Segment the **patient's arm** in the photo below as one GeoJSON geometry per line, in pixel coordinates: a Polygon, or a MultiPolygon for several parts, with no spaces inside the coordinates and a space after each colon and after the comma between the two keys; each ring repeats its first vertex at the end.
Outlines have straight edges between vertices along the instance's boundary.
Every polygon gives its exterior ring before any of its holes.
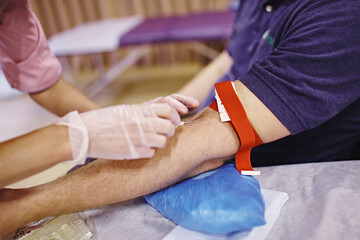
{"type": "Polygon", "coordinates": [[[3,189],[0,193],[0,236],[5,233],[36,219],[97,207],[127,200],[156,191],[180,180],[191,171],[205,161],[214,158],[232,156],[239,147],[239,140],[229,124],[220,124],[217,112],[207,108],[195,122],[178,128],[175,136],[169,139],[166,148],[158,150],[154,158],[126,161],[97,160],[53,182],[28,189],[18,190],[9,190],[3,189]]]}
{"type": "MultiPolygon", "coordinates": [[[[170,138],[166,148],[158,150],[153,159],[144,159],[128,161],[97,160],[53,182],[28,189],[18,190],[0,190],[0,236],[5,233],[29,222],[48,216],[52,216],[97,207],[127,200],[159,190],[193,174],[218,166],[222,163],[209,164],[205,161],[221,158],[228,158],[236,153],[240,145],[237,135],[229,124],[221,123],[217,112],[207,108],[197,117],[194,123],[179,127],[174,137],[170,138]]],[[[249,102],[244,101],[244,106],[255,129],[265,142],[275,140],[289,134],[287,130],[267,108],[248,90],[241,83],[236,84],[238,93],[249,99],[249,102]]]]}
{"type": "Polygon", "coordinates": [[[208,94],[215,82],[221,78],[226,72],[228,72],[233,63],[233,61],[231,57],[225,49],[221,54],[215,58],[212,62],[205,67],[192,79],[183,87],[177,92],[179,93],[197,98],[201,103],[205,100],[208,94]]]}

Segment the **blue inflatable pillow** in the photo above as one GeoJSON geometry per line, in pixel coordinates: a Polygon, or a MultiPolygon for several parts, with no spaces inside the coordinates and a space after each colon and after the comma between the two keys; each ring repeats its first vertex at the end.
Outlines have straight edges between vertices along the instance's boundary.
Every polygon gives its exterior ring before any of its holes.
{"type": "Polygon", "coordinates": [[[265,224],[264,214],[265,212],[265,206],[258,181],[254,177],[241,175],[235,167],[233,163],[222,166],[222,167],[216,170],[202,174],[194,178],[188,179],[161,191],[145,196],[146,201],[166,217],[170,219],[177,224],[192,230],[208,233],[216,233],[221,234],[247,230],[265,224]]]}

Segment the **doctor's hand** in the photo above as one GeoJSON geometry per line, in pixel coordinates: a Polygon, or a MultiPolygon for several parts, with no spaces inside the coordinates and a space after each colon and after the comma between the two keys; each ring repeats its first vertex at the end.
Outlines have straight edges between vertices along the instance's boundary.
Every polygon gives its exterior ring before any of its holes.
{"type": "Polygon", "coordinates": [[[190,111],[199,107],[199,101],[196,99],[192,97],[187,96],[180,94],[171,94],[171,95],[164,97],[159,97],[153,100],[148,101],[147,103],[167,103],[176,110],[179,114],[184,115],[188,113],[190,111]]]}
{"type": "Polygon", "coordinates": [[[153,156],[155,152],[154,148],[160,148],[165,146],[166,142],[166,138],[172,136],[175,131],[175,127],[180,124],[180,117],[177,111],[168,104],[164,103],[146,103],[135,105],[118,105],[90,111],[79,114],[76,110],[59,119],[56,124],[68,126],[69,139],[72,151],[73,159],[72,163],[84,163],[86,157],[101,158],[120,160],[128,159],[149,158],[153,156]]]}

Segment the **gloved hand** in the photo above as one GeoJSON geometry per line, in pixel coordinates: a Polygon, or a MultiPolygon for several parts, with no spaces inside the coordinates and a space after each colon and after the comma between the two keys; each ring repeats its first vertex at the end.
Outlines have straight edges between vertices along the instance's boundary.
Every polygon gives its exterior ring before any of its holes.
{"type": "Polygon", "coordinates": [[[189,111],[199,107],[199,101],[196,99],[192,97],[187,96],[180,94],[171,94],[171,95],[164,97],[159,97],[153,100],[148,101],[147,103],[167,103],[176,110],[179,114],[183,115],[188,113],[189,111]]]}
{"type": "Polygon", "coordinates": [[[175,133],[175,128],[181,121],[179,115],[175,110],[167,104],[144,103],[137,105],[120,105],[94,110],[79,114],[76,110],[59,119],[56,124],[61,125],[65,125],[69,127],[69,137],[74,161],[70,163],[84,163],[86,157],[103,158],[121,160],[126,159],[149,158],[153,156],[155,151],[153,148],[165,147],[166,138],[171,136],[175,133]]]}

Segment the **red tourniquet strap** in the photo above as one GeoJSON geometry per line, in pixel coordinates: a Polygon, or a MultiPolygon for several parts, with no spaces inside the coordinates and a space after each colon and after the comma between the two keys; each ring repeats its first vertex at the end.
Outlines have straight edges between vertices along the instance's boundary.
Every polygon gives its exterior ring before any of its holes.
{"type": "MultiPolygon", "coordinates": [[[[256,131],[252,128],[255,136],[255,143],[254,147],[258,146],[259,145],[263,144],[263,143],[261,139],[258,135],[256,131]]],[[[216,100],[211,104],[209,106],[210,108],[218,112],[218,109],[216,100]]],[[[236,130],[234,126],[230,121],[229,124],[234,128],[235,132],[236,130]]]]}
{"type": "MultiPolygon", "coordinates": [[[[237,133],[241,143],[240,147],[236,154],[235,161],[236,166],[239,171],[245,170],[248,171],[253,171],[250,158],[251,149],[256,146],[262,144],[262,141],[256,132],[253,128],[247,117],[245,110],[242,105],[234,89],[233,89],[231,81],[228,81],[215,84],[215,87],[219,97],[222,102],[229,117],[232,125],[237,133]]],[[[218,111],[216,101],[209,106],[216,111],[218,111]]]]}

